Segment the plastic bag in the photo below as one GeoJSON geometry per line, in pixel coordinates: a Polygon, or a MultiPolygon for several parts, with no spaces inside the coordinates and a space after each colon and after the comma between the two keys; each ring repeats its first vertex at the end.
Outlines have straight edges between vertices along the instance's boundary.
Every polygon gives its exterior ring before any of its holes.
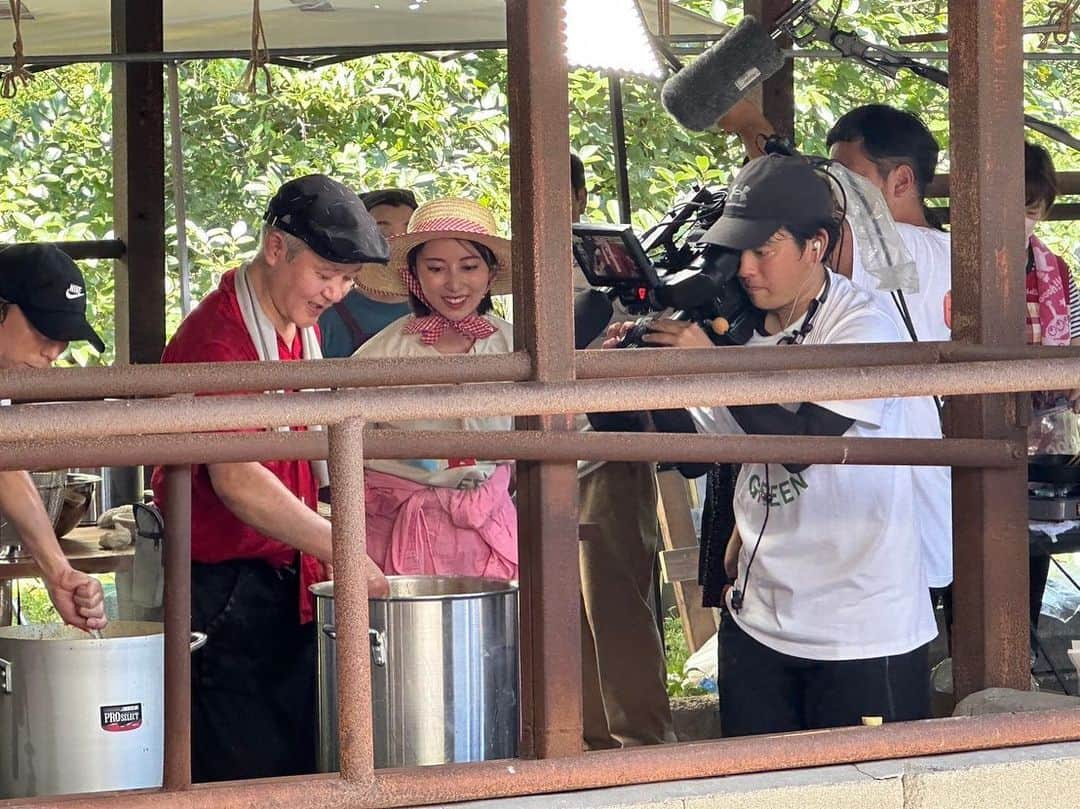
{"type": "Polygon", "coordinates": [[[879,189],[863,177],[834,162],[829,165],[828,171],[844,188],[844,199],[840,200],[846,207],[846,218],[859,248],[859,254],[866,272],[878,282],[877,289],[888,291],[899,290],[907,294],[919,292],[919,280],[916,267],[896,227],[895,222],[879,189]]]}
{"type": "Polygon", "coordinates": [[[683,674],[686,681],[711,693],[717,691],[717,684],[719,663],[718,656],[718,635],[714,634],[695,652],[687,659],[683,667],[683,674]]]}
{"type": "Polygon", "coordinates": [[[1028,455],[1080,455],[1080,416],[1072,411],[1070,404],[1062,396],[1049,403],[1036,401],[1028,429],[1028,455]]]}

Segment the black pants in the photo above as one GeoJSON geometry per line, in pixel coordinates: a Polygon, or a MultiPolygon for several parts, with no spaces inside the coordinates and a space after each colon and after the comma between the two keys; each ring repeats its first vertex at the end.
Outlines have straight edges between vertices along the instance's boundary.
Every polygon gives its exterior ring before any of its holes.
{"type": "Polygon", "coordinates": [[[752,639],[725,612],[721,629],[721,723],[725,737],[804,730],[860,724],[863,716],[880,716],[886,722],[927,718],[930,714],[930,692],[927,644],[903,655],[869,659],[834,661],[817,661],[784,655],[752,639]]]}
{"type": "Polygon", "coordinates": [[[192,769],[195,782],[244,779],[313,773],[315,769],[316,723],[315,715],[316,671],[314,624],[299,625],[297,573],[287,570],[277,570],[257,561],[231,561],[223,564],[192,564],[192,627],[208,635],[207,646],[194,654],[192,662],[192,769]]]}

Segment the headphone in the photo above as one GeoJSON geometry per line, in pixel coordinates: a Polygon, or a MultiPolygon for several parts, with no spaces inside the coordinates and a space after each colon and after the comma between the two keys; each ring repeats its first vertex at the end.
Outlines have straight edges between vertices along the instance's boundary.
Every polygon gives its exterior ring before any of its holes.
{"type": "Polygon", "coordinates": [[[819,240],[815,240],[811,243],[816,256],[817,255],[820,254],[821,248],[821,244],[819,240]]]}

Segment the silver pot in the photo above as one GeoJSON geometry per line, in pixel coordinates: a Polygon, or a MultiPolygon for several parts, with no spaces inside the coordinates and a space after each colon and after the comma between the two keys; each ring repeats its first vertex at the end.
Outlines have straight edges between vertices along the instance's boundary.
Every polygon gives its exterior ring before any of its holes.
{"type": "MultiPolygon", "coordinates": [[[[66,482],[67,469],[31,473],[31,478],[41,498],[46,512],[54,527],[63,505],[66,482]]],[[[8,558],[29,558],[29,552],[22,548],[22,540],[14,525],[8,521],[0,513],[0,556],[8,558]]]]}
{"type": "MultiPolygon", "coordinates": [[[[100,640],[72,627],[54,624],[0,628],[0,798],[159,787],[162,783],[163,759],[163,628],[160,623],[111,621],[100,640]]],[[[193,634],[192,651],[205,643],[205,635],[193,634]]]]}
{"type": "MultiPolygon", "coordinates": [[[[518,632],[517,584],[507,581],[469,577],[389,577],[390,597],[369,600],[374,760],[376,767],[400,767],[511,758],[517,755],[519,725],[518,632]]],[[[338,715],[333,581],[311,586],[315,599],[318,634],[318,768],[325,773],[339,770],[338,715]]]]}

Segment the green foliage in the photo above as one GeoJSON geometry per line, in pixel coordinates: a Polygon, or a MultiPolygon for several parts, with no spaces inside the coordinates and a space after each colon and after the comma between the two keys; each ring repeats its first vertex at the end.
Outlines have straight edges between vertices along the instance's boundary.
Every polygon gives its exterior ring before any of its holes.
{"type": "MultiPolygon", "coordinates": [[[[244,65],[239,59],[179,65],[187,238],[195,300],[214,288],[221,273],[255,252],[264,203],[282,179],[309,171],[327,172],[360,189],[394,185],[414,187],[423,198],[462,193],[491,206],[504,226],[509,225],[509,163],[505,53],[492,51],[439,57],[410,54],[377,55],[308,72],[273,67],[275,94],[250,96],[236,88],[244,65]]],[[[0,241],[107,238],[112,234],[111,71],[108,66],[76,65],[45,72],[12,100],[0,100],[0,241]]],[[[696,183],[723,183],[743,159],[734,137],[683,131],[660,109],[657,84],[627,77],[623,83],[633,223],[641,229],[654,223],[674,200],[696,183]]],[[[796,63],[797,139],[805,152],[823,152],[826,130],[845,111],[858,104],[881,100],[918,112],[948,147],[946,92],[906,72],[894,81],[847,60],[800,58],[796,63]]],[[[618,219],[607,77],[579,69],[569,76],[571,145],[585,160],[591,192],[589,217],[600,221],[618,219]]],[[[896,49],[942,49],[945,43],[905,46],[896,41],[903,34],[946,30],[945,1],[841,0],[840,25],[896,49]]],[[[1028,111],[1080,133],[1080,72],[1076,61],[1027,62],[1024,89],[1028,111]]],[[[91,289],[91,319],[112,346],[114,281],[111,261],[83,263],[91,289]]],[[[175,226],[167,231],[168,334],[181,319],[175,226]]],[[[682,5],[730,22],[741,16],[742,0],[683,0],[682,5]]],[[[1080,243],[1080,225],[1069,223],[1042,227],[1052,248],[1069,253],[1080,243]]],[[[1033,135],[1050,148],[1060,171],[1080,169],[1080,155],[1033,135]]],[[[1049,14],[1049,0],[1025,2],[1026,23],[1043,23],[1049,14]]],[[[112,360],[77,345],[64,359],[78,365],[112,360]]],[[[171,198],[176,180],[169,166],[167,221],[174,221],[171,198]]],[[[823,0],[817,14],[831,15],[834,3],[823,0]]],[[[1027,37],[1026,49],[1035,49],[1038,37],[1027,37]]]]}
{"type": "MultiPolygon", "coordinates": [[[[13,582],[14,588],[13,597],[16,601],[16,606],[19,612],[19,623],[26,624],[60,623],[61,619],[51,601],[47,590],[40,579],[20,579],[13,582]]],[[[106,615],[111,620],[117,619],[115,574],[108,573],[94,576],[101,581],[105,599],[106,615]]]]}
{"type": "Polygon", "coordinates": [[[61,619],[52,604],[47,590],[39,580],[21,580],[17,582],[17,596],[13,594],[16,599],[16,606],[20,613],[21,623],[28,624],[59,623],[61,619]]]}
{"type": "Polygon", "coordinates": [[[669,614],[664,619],[664,634],[666,649],[667,689],[668,697],[681,697],[700,696],[709,693],[683,675],[683,668],[690,654],[681,622],[677,615],[669,614]]]}

